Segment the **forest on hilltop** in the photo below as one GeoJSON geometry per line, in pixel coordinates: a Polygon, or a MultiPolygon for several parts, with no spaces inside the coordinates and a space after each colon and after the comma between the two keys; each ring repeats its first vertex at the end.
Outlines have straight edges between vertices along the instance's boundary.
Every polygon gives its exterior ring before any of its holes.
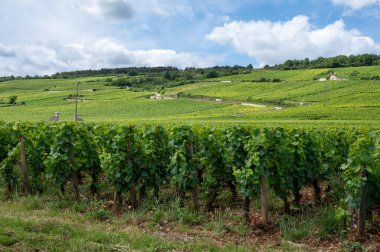
{"type": "Polygon", "coordinates": [[[266,65],[263,69],[288,70],[315,69],[318,68],[335,68],[350,67],[369,66],[373,66],[380,65],[380,55],[370,54],[363,54],[361,55],[349,55],[351,56],[340,55],[335,57],[323,58],[325,57],[320,57],[314,60],[310,60],[308,57],[302,60],[293,59],[295,60],[288,60],[281,64],[273,66],[266,65]]]}

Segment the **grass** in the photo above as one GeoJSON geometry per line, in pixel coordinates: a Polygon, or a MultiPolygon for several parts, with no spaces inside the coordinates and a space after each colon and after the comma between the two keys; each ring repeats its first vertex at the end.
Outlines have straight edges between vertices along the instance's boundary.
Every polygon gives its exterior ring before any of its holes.
{"type": "MultiPolygon", "coordinates": [[[[0,250],[21,251],[39,250],[44,251],[167,251],[171,250],[190,251],[246,251],[247,246],[239,246],[232,243],[218,244],[210,241],[198,235],[196,239],[185,233],[173,235],[167,235],[163,232],[159,232],[160,228],[158,226],[163,217],[157,218],[157,211],[152,216],[152,225],[151,229],[133,224],[142,220],[144,209],[141,213],[133,212],[116,218],[111,218],[111,213],[107,210],[98,208],[94,210],[87,209],[88,214],[80,214],[74,210],[76,203],[68,205],[64,202],[64,207],[58,211],[50,206],[41,204],[43,208],[32,209],[23,205],[35,205],[34,201],[45,201],[47,197],[26,197],[4,202],[0,206],[0,250]]],[[[191,233],[191,226],[185,225],[184,232],[191,233]]],[[[184,213],[188,215],[186,222],[195,215],[184,213]]],[[[181,219],[184,215],[180,213],[177,218],[181,219]]],[[[144,219],[144,225],[150,218],[144,219]]],[[[175,230],[180,230],[180,223],[175,230]]]]}
{"type": "Polygon", "coordinates": [[[143,251],[279,251],[310,251],[307,247],[296,247],[285,242],[281,242],[281,237],[267,238],[266,232],[256,236],[250,226],[244,224],[240,207],[229,207],[229,193],[223,193],[219,200],[220,207],[209,213],[192,211],[190,199],[185,200],[185,207],[180,207],[179,201],[173,199],[171,190],[162,193],[160,203],[149,197],[143,201],[138,210],[128,210],[128,206],[124,207],[122,215],[116,217],[110,208],[105,205],[109,201],[87,198],[85,191],[80,201],[75,201],[72,195],[66,194],[62,197],[47,194],[36,196],[14,196],[11,200],[2,200],[0,206],[0,251],[143,251]]]}
{"type": "Polygon", "coordinates": [[[220,102],[204,99],[181,98],[172,100],[152,100],[147,98],[155,92],[135,92],[106,85],[106,77],[92,77],[69,79],[14,80],[0,83],[0,99],[6,100],[13,95],[18,95],[18,102],[25,102],[25,105],[10,106],[0,105],[0,119],[13,121],[13,120],[45,121],[57,111],[61,112],[61,120],[73,120],[74,102],[65,98],[75,93],[76,83],[80,82],[79,89],[82,96],[79,102],[79,114],[85,121],[92,122],[123,122],[138,123],[142,122],[187,123],[242,123],[279,124],[342,125],[347,124],[351,125],[378,126],[380,122],[380,86],[379,81],[362,80],[361,78],[374,75],[379,71],[380,67],[365,67],[334,69],[337,74],[343,76],[348,76],[349,81],[327,82],[318,82],[313,79],[329,69],[319,69],[284,71],[260,70],[247,74],[226,76],[206,81],[164,89],[165,95],[187,94],[191,97],[220,98],[225,100],[220,102]],[[271,79],[278,78],[282,82],[252,82],[252,80],[261,78],[271,79]],[[242,106],[242,101],[267,106],[265,108],[242,106]],[[275,110],[278,105],[283,110],[275,110]],[[223,79],[231,81],[222,83],[223,79]]]}
{"type": "Polygon", "coordinates": [[[165,242],[155,237],[144,235],[137,231],[133,230],[126,233],[119,231],[110,232],[105,230],[98,225],[86,223],[86,226],[75,225],[64,223],[60,223],[56,220],[44,221],[16,218],[17,217],[2,216],[0,219],[1,222],[0,227],[3,233],[13,238],[0,243],[5,247],[9,247],[13,250],[28,250],[32,248],[36,250],[61,251],[104,251],[117,250],[118,248],[126,250],[131,249],[158,249],[169,250],[175,248],[175,243],[165,242]]]}
{"type": "Polygon", "coordinates": [[[301,209],[301,212],[294,215],[286,215],[282,216],[277,220],[277,224],[281,232],[282,236],[285,240],[299,242],[307,242],[310,240],[325,242],[325,241],[335,243],[338,238],[343,242],[344,246],[348,246],[350,244],[346,239],[345,235],[341,231],[341,224],[337,217],[333,206],[329,205],[318,208],[301,209]]]}
{"type": "Polygon", "coordinates": [[[295,241],[306,240],[311,237],[312,233],[313,223],[309,220],[306,218],[300,217],[302,218],[296,218],[292,216],[283,216],[278,222],[278,224],[282,233],[282,235],[286,240],[295,241]]]}
{"type": "MultiPolygon", "coordinates": [[[[60,196],[49,190],[43,195],[28,196],[12,195],[11,199],[0,198],[0,251],[189,251],[311,251],[330,248],[349,252],[364,246],[359,243],[347,240],[345,236],[339,235],[341,224],[335,216],[335,209],[333,205],[315,207],[312,203],[306,202],[300,208],[294,209],[291,215],[278,214],[282,207],[275,194],[270,193],[270,219],[273,224],[270,230],[255,229],[244,223],[241,205],[241,201],[231,202],[230,190],[222,191],[215,203],[216,208],[212,212],[192,211],[190,196],[186,197],[183,208],[178,199],[173,198],[173,188],[165,188],[161,191],[159,201],[152,196],[152,191],[141,203],[137,210],[132,210],[124,203],[121,215],[114,215],[112,208],[112,195],[105,194],[99,199],[90,196],[88,185],[82,185],[81,190],[81,200],[75,201],[68,187],[65,194],[60,196]]],[[[260,219],[260,204],[255,200],[251,206],[251,213],[260,219]]],[[[0,195],[5,195],[3,189],[0,189],[0,195]]],[[[202,207],[205,199],[201,197],[202,207]]]]}
{"type": "Polygon", "coordinates": [[[317,234],[319,239],[323,240],[327,240],[328,239],[333,235],[339,233],[341,224],[336,215],[335,210],[330,207],[324,207],[320,213],[318,220],[319,228],[317,234]]]}

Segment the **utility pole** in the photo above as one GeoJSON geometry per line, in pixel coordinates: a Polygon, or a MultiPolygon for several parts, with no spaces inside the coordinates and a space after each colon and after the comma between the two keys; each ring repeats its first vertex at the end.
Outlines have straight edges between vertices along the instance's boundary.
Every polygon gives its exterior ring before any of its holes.
{"type": "Polygon", "coordinates": [[[75,99],[75,108],[74,121],[78,121],[78,104],[79,88],[79,82],[77,82],[76,94],[75,99]]]}
{"type": "Polygon", "coordinates": [[[327,86],[328,85],[324,84],[324,90],[325,88],[324,97],[325,95],[324,100],[324,108],[326,108],[327,98],[327,86]]]}

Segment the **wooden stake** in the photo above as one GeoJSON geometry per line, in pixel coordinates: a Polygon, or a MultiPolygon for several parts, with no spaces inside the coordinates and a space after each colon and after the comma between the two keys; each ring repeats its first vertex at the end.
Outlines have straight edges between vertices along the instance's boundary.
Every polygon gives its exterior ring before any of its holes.
{"type": "MultiPolygon", "coordinates": [[[[358,221],[358,235],[360,236],[364,236],[365,234],[365,227],[366,211],[366,207],[365,203],[366,201],[366,197],[367,181],[365,181],[365,184],[360,187],[360,203],[358,221]]],[[[361,165],[360,171],[360,175],[362,178],[366,178],[367,174],[366,173],[366,165],[361,165]]]]}
{"type": "Polygon", "coordinates": [[[21,163],[23,182],[23,189],[25,194],[29,194],[29,181],[27,169],[26,150],[25,138],[22,135],[19,140],[21,145],[20,144],[21,151],[20,149],[21,159],[21,163]]]}
{"type": "Polygon", "coordinates": [[[244,219],[248,225],[249,224],[250,224],[251,219],[250,216],[250,199],[249,197],[245,197],[244,199],[243,208],[243,214],[244,219]]]}
{"type": "Polygon", "coordinates": [[[213,207],[213,204],[217,196],[217,191],[215,187],[216,186],[210,185],[208,187],[208,197],[206,202],[206,206],[205,206],[207,211],[211,211],[213,207]]]}
{"type": "Polygon", "coordinates": [[[122,203],[122,193],[117,191],[115,191],[114,198],[114,210],[116,215],[119,215],[121,211],[122,203]]]}
{"type": "Polygon", "coordinates": [[[268,227],[268,199],[267,184],[267,180],[265,176],[262,176],[261,179],[261,210],[263,221],[264,228],[267,229],[268,227]]]}
{"type": "Polygon", "coordinates": [[[75,199],[78,201],[80,198],[79,189],[79,185],[78,172],[73,172],[72,175],[72,181],[73,189],[75,193],[75,199]]]}
{"type": "Polygon", "coordinates": [[[232,181],[228,181],[227,184],[230,189],[232,196],[231,195],[231,200],[233,203],[237,201],[238,199],[238,195],[237,191],[236,186],[232,181]]]}
{"type": "Polygon", "coordinates": [[[178,190],[178,195],[180,200],[179,204],[180,202],[180,207],[184,207],[185,199],[186,195],[186,191],[184,190],[178,190]]]}
{"type": "Polygon", "coordinates": [[[319,185],[318,180],[316,180],[312,182],[314,190],[314,201],[316,205],[319,205],[321,202],[321,189],[319,185]]]}
{"type": "MultiPolygon", "coordinates": [[[[199,188],[198,189],[198,185],[197,185],[193,188],[192,193],[192,197],[193,209],[196,211],[198,211],[200,207],[198,192],[199,188]]],[[[193,142],[189,142],[188,147],[188,152],[191,158],[193,157],[194,153],[194,146],[193,142]]]]}
{"type": "Polygon", "coordinates": [[[131,205],[132,209],[136,209],[138,208],[138,204],[137,195],[136,188],[134,187],[132,187],[129,192],[131,205]]]}
{"type": "Polygon", "coordinates": [[[198,192],[198,186],[196,186],[192,191],[192,199],[193,207],[195,211],[198,211],[200,207],[198,192]]]}

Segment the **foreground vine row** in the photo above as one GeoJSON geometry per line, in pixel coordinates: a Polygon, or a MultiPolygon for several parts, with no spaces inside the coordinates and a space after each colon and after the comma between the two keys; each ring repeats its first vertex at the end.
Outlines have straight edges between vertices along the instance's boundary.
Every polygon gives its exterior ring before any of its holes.
{"type": "Polygon", "coordinates": [[[222,188],[229,187],[235,200],[240,196],[244,200],[243,207],[246,220],[250,221],[250,199],[261,199],[262,219],[264,227],[268,227],[268,191],[272,191],[283,201],[284,211],[289,212],[291,207],[290,197],[296,206],[301,204],[301,189],[307,185],[314,189],[314,200],[316,204],[321,202],[322,189],[320,184],[326,185],[326,193],[333,192],[343,185],[344,195],[336,212],[343,224],[350,225],[353,218],[358,218],[358,234],[364,235],[366,214],[380,204],[380,134],[378,130],[345,128],[334,129],[233,126],[220,127],[200,125],[190,126],[168,126],[156,125],[130,126],[114,124],[52,123],[2,123],[0,125],[0,181],[5,187],[8,196],[15,192],[32,193],[42,193],[48,188],[57,188],[64,194],[65,186],[70,180],[75,192],[76,198],[80,198],[79,186],[84,177],[91,182],[90,189],[93,194],[98,194],[102,190],[113,190],[116,213],[122,211],[123,198],[127,192],[132,209],[137,207],[150,189],[157,198],[160,188],[170,185],[177,189],[179,199],[183,200],[187,192],[191,192],[193,208],[199,211],[200,205],[198,193],[202,190],[208,193],[205,207],[208,211],[212,210],[214,202],[222,188]]]}

